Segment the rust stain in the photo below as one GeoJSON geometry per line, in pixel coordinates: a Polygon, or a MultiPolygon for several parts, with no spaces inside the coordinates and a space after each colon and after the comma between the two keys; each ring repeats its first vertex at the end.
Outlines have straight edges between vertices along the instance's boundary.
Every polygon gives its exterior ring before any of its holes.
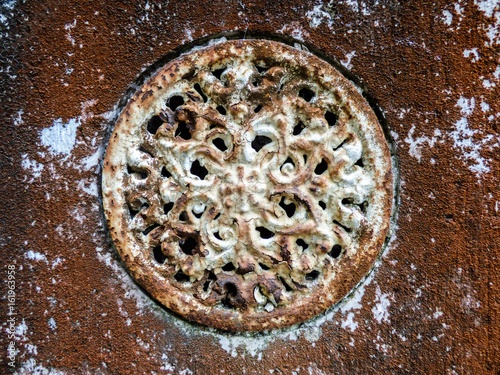
{"type": "MultiPolygon", "coordinates": [[[[335,374],[404,372],[497,374],[500,370],[500,275],[500,198],[498,188],[500,169],[497,143],[499,127],[498,41],[494,35],[497,8],[485,9],[483,2],[423,2],[409,5],[393,1],[328,2],[311,4],[301,1],[212,1],[200,6],[191,2],[51,1],[18,3],[11,10],[2,5],[2,41],[0,95],[3,111],[0,141],[2,214],[2,271],[10,264],[16,265],[15,368],[19,374],[54,369],[66,373],[135,374],[139,373],[194,374],[232,373],[335,374]],[[124,104],[119,102],[134,81],[140,86],[153,72],[143,68],[158,62],[154,69],[186,50],[178,47],[208,35],[232,37],[233,33],[240,39],[275,35],[276,40],[301,44],[339,62],[364,91],[373,107],[384,109],[380,118],[394,139],[402,186],[395,238],[367,280],[347,301],[307,323],[271,333],[229,334],[188,323],[155,305],[140,287],[130,279],[103,226],[99,187],[100,165],[112,125],[124,104]],[[66,144],[57,143],[55,134],[66,135],[66,144]]],[[[3,373],[11,370],[6,359],[8,339],[6,322],[2,320],[3,373]]],[[[0,311],[4,317],[8,314],[7,284],[2,283],[0,311]]],[[[240,268],[256,267],[247,258],[240,268]]],[[[351,283],[349,274],[340,282],[351,283]]],[[[239,108],[225,108],[239,114],[239,108]]]]}

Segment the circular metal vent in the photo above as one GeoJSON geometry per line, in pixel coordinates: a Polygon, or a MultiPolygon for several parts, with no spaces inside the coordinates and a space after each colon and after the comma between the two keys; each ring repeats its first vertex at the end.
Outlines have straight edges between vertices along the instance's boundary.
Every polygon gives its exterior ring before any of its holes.
{"type": "Polygon", "coordinates": [[[168,308],[190,320],[225,330],[267,330],[295,324],[318,314],[343,298],[368,272],[380,251],[388,232],[393,194],[391,162],[388,146],[375,114],[355,87],[329,64],[313,55],[280,43],[263,40],[236,40],[218,44],[182,55],[158,71],[130,100],[120,116],[110,140],[105,158],[102,187],[105,213],[113,241],[131,274],[153,297],[168,308]]]}

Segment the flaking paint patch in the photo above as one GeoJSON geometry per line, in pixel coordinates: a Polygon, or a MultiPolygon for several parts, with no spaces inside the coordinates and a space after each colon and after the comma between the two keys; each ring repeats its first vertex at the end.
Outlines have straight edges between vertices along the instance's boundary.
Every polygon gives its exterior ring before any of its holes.
{"type": "Polygon", "coordinates": [[[473,48],[471,49],[466,49],[464,50],[463,55],[465,58],[469,58],[471,55],[471,62],[475,63],[476,62],[480,59],[479,58],[478,48],[473,48]]]}
{"type": "Polygon", "coordinates": [[[64,375],[67,373],[51,368],[47,368],[41,365],[37,365],[35,358],[31,358],[21,364],[21,367],[13,374],[22,375],[64,375]]]}
{"type": "Polygon", "coordinates": [[[475,108],[475,98],[470,98],[460,97],[456,105],[460,110],[463,117],[458,120],[455,124],[455,130],[448,134],[454,142],[453,147],[460,150],[461,154],[457,155],[458,158],[466,161],[467,167],[479,178],[491,170],[488,162],[480,153],[481,149],[485,146],[492,148],[500,146],[500,136],[488,135],[478,140],[476,136],[481,134],[480,130],[470,129],[468,122],[468,117],[472,115],[475,108]]]}
{"type": "Polygon", "coordinates": [[[442,135],[441,131],[435,128],[433,137],[421,136],[414,139],[413,137],[415,130],[415,125],[412,125],[412,127],[408,133],[407,137],[405,138],[405,142],[409,144],[409,154],[414,157],[420,162],[422,154],[421,155],[422,148],[425,146],[426,142],[428,146],[432,148],[440,139],[442,135]]]}
{"type": "Polygon", "coordinates": [[[29,159],[28,154],[27,155],[26,153],[21,155],[21,166],[22,166],[24,170],[31,172],[32,178],[26,183],[31,183],[36,179],[40,177],[44,168],[44,165],[34,160],[29,159]]]}
{"type": "Polygon", "coordinates": [[[356,55],[356,51],[351,51],[351,52],[346,54],[346,59],[342,61],[340,61],[342,65],[346,68],[350,70],[353,66],[351,62],[353,57],[356,55]]]}
{"type": "Polygon", "coordinates": [[[65,155],[67,158],[71,153],[76,141],[76,130],[81,124],[81,117],[75,117],[77,118],[72,118],[65,122],[60,118],[56,119],[51,127],[42,130],[40,140],[42,145],[47,147],[53,155],[65,155]]]}
{"type": "Polygon", "coordinates": [[[309,20],[309,24],[311,28],[316,28],[324,22],[330,29],[333,25],[333,21],[331,16],[328,12],[323,9],[323,3],[319,3],[314,5],[313,9],[306,12],[306,16],[309,20]]]}
{"type": "Polygon", "coordinates": [[[376,293],[376,297],[375,301],[377,302],[372,309],[372,312],[375,320],[379,323],[385,322],[386,323],[390,323],[388,308],[390,307],[391,303],[391,295],[387,293],[381,293],[381,290],[379,286],[377,286],[376,293]]]}

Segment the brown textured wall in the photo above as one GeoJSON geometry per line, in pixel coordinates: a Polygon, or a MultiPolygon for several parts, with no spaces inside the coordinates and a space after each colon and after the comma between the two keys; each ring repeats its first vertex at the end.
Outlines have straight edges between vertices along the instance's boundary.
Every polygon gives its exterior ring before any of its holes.
{"type": "Polygon", "coordinates": [[[496,0],[417,2],[347,0],[327,2],[244,0],[198,3],[178,1],[52,1],[4,2],[0,7],[1,48],[0,61],[2,124],[0,128],[1,186],[2,301],[1,368],[9,372],[8,345],[12,341],[16,349],[15,368],[18,373],[186,374],[239,373],[328,374],[377,373],[500,374],[500,249],[500,100],[500,3],[496,0]],[[382,111],[395,144],[401,189],[399,211],[391,242],[369,277],[347,301],[310,322],[285,330],[264,334],[227,334],[186,323],[156,305],[128,275],[111,244],[103,224],[100,185],[100,162],[122,98],[149,74],[152,67],[194,40],[233,33],[240,37],[267,36],[290,37],[344,65],[382,111]],[[15,302],[9,302],[8,267],[15,268],[15,302]],[[8,318],[15,318],[11,333],[8,318]],[[16,315],[8,316],[10,303],[16,315]]]}

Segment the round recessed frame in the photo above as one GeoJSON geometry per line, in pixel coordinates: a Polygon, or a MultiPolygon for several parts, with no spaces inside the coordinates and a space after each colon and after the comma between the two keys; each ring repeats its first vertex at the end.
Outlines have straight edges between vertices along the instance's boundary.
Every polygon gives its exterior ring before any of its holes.
{"type": "Polygon", "coordinates": [[[189,52],[169,62],[141,87],[129,101],[118,120],[108,145],[104,163],[102,187],[105,213],[113,242],[132,276],[161,304],[189,320],[221,329],[236,331],[259,331],[289,326],[315,316],[343,298],[369,271],[380,252],[388,232],[393,198],[393,182],[389,149],[382,130],[373,111],[355,87],[331,65],[311,54],[280,43],[266,40],[232,40],[189,52]]]}

